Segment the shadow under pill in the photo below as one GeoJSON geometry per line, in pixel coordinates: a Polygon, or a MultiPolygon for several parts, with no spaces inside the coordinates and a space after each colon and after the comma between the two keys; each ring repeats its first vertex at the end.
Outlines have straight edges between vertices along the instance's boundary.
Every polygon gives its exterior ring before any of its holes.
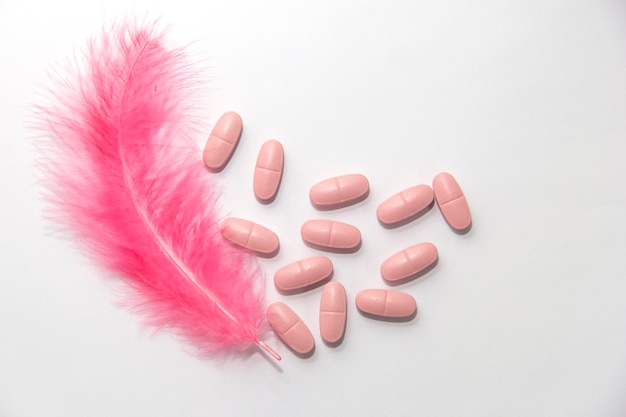
{"type": "Polygon", "coordinates": [[[335,349],[342,345],[343,342],[345,338],[345,331],[344,333],[341,337],[341,338],[334,342],[328,342],[325,340],[323,340],[323,342],[327,347],[335,349]]]}
{"type": "Polygon", "coordinates": [[[362,239],[355,247],[349,248],[333,248],[321,245],[317,245],[306,241],[303,242],[310,248],[326,252],[340,254],[351,254],[359,251],[362,246],[362,239]]]}
{"type": "Polygon", "coordinates": [[[394,323],[400,323],[409,322],[413,320],[417,315],[417,308],[410,316],[398,317],[388,317],[376,315],[362,311],[357,309],[361,315],[365,317],[373,320],[394,323]]]}
{"type": "Polygon", "coordinates": [[[295,351],[288,346],[287,345],[288,348],[294,355],[295,356],[301,359],[309,359],[314,355],[316,348],[316,346],[314,346],[312,350],[309,352],[303,354],[295,351]]]}
{"type": "Polygon", "coordinates": [[[457,230],[451,227],[450,227],[452,231],[458,235],[464,235],[470,232],[472,228],[473,222],[470,222],[470,223],[466,228],[461,230],[457,230]]]}
{"type": "Polygon", "coordinates": [[[267,253],[259,252],[255,251],[251,251],[252,253],[258,257],[267,259],[276,257],[280,251],[280,246],[278,246],[277,249],[271,252],[267,253]]]}
{"type": "Polygon", "coordinates": [[[334,270],[328,277],[322,280],[307,286],[295,289],[289,290],[283,290],[276,287],[277,292],[281,294],[287,296],[295,295],[307,292],[313,290],[322,286],[331,281],[334,274],[334,270]]]}
{"type": "Polygon", "coordinates": [[[342,203],[338,203],[330,205],[318,205],[311,201],[311,205],[318,211],[332,211],[349,207],[354,206],[366,200],[369,196],[370,192],[368,191],[358,199],[342,203]]]}

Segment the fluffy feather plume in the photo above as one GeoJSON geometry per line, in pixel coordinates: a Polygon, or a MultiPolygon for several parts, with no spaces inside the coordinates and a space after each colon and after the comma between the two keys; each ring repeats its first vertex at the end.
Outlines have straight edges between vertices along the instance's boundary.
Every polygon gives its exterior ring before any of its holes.
{"type": "Polygon", "coordinates": [[[174,331],[195,346],[201,354],[250,353],[256,345],[280,359],[260,338],[266,331],[262,286],[258,266],[251,256],[226,243],[219,232],[216,208],[218,195],[202,163],[201,154],[189,136],[194,131],[193,104],[198,82],[183,50],[166,47],[163,33],[153,26],[126,21],[112,27],[90,43],[84,57],[74,68],[58,72],[51,89],[51,102],[38,108],[37,115],[48,141],[40,144],[41,155],[38,162],[44,173],[52,216],[71,230],[99,264],[124,280],[132,291],[128,302],[142,313],[150,325],[174,331]]]}

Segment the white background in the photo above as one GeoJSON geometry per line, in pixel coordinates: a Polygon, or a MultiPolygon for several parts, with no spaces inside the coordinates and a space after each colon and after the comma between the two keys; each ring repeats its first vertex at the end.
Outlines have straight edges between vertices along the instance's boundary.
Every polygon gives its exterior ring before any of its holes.
{"type": "Polygon", "coordinates": [[[618,0],[313,2],[267,1],[0,1],[0,417],[247,416],[626,416],[626,84],[626,3],[618,0]],[[238,110],[245,122],[244,136],[231,164],[221,174],[223,212],[253,219],[277,231],[283,247],[277,258],[261,261],[267,276],[267,299],[287,302],[311,328],[318,344],[314,356],[307,360],[297,358],[275,340],[268,341],[285,356],[277,366],[258,354],[241,360],[198,359],[168,333],[152,337],[134,315],[118,307],[114,287],[72,245],[41,220],[41,205],[24,107],[33,102],[51,64],[77,53],[111,19],[132,15],[159,17],[172,26],[169,41],[187,45],[207,66],[207,126],[226,110],[238,110]],[[317,252],[301,243],[299,227],[306,219],[323,216],[359,225],[365,238],[361,251],[351,255],[333,255],[335,278],[347,287],[350,308],[346,340],[336,349],[327,348],[318,336],[317,317],[320,290],[287,298],[276,293],[270,280],[277,267],[317,252]],[[380,263],[395,251],[422,241],[433,241],[440,250],[440,265],[426,276],[396,289],[413,294],[420,308],[416,320],[403,324],[372,321],[358,314],[352,298],[362,288],[385,288],[378,271],[380,263]],[[405,187],[430,182],[439,171],[452,171],[464,189],[474,216],[474,228],[464,237],[451,232],[436,208],[417,221],[399,229],[384,230],[374,216],[376,204],[405,187]],[[371,197],[355,207],[319,214],[308,203],[308,188],[320,179],[351,172],[363,173],[371,180],[371,197]],[[282,141],[286,154],[285,176],[278,199],[269,207],[257,204],[250,189],[253,167],[260,144],[271,137],[282,141]]]}

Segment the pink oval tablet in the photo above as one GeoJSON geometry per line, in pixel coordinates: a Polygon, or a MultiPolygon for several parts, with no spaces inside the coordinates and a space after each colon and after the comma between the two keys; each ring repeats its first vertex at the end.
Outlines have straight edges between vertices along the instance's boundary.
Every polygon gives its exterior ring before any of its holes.
{"type": "Polygon", "coordinates": [[[416,303],[413,297],[407,294],[401,292],[381,289],[367,289],[359,292],[356,297],[356,305],[359,310],[367,314],[377,317],[395,319],[410,319],[416,314],[417,308],[416,303]]]}
{"type": "Polygon", "coordinates": [[[369,195],[369,183],[366,177],[360,174],[350,174],[331,178],[316,184],[311,188],[309,194],[311,202],[317,209],[324,210],[334,209],[347,206],[363,200],[369,195]]]}
{"type": "Polygon", "coordinates": [[[301,228],[301,234],[304,241],[316,247],[342,251],[348,251],[357,250],[361,243],[361,233],[356,227],[345,223],[323,219],[317,219],[305,222],[301,228]]]}
{"type": "Polygon", "coordinates": [[[275,198],[279,188],[282,176],[284,163],[284,152],[281,143],[275,140],[270,140],[265,142],[262,146],[256,161],[253,183],[254,194],[259,201],[266,204],[272,202],[275,198]]]}
{"type": "Polygon", "coordinates": [[[388,226],[400,225],[415,218],[424,213],[432,206],[434,197],[432,188],[427,185],[418,185],[402,191],[392,196],[380,204],[377,209],[377,218],[383,225],[388,226]]]}
{"type": "Polygon", "coordinates": [[[385,281],[391,284],[398,284],[406,282],[409,279],[416,278],[420,272],[424,272],[438,260],[438,252],[436,247],[432,243],[426,242],[412,246],[395,254],[383,262],[381,269],[381,274],[385,281]]]}
{"type": "Polygon", "coordinates": [[[332,276],[333,272],[333,265],[331,260],[325,256],[316,256],[304,259],[285,266],[276,271],[274,275],[274,282],[277,289],[283,292],[298,292],[310,289],[321,283],[332,276]]]}
{"type": "Polygon", "coordinates": [[[277,235],[270,230],[260,225],[244,219],[234,218],[227,218],[220,224],[220,229],[224,237],[238,245],[251,250],[260,255],[273,256],[277,254],[279,249],[279,240],[277,235]]]}
{"type": "Polygon", "coordinates": [[[213,171],[218,172],[224,168],[230,159],[239,141],[242,132],[243,126],[241,118],[236,112],[227,112],[218,120],[207,140],[203,154],[203,159],[206,166],[213,171]]]}
{"type": "Polygon", "coordinates": [[[292,350],[299,355],[304,357],[309,356],[313,353],[315,346],[313,335],[308,328],[295,312],[293,312],[286,304],[278,302],[272,304],[266,309],[266,315],[270,325],[279,338],[292,350]]]}
{"type": "Polygon", "coordinates": [[[459,233],[466,233],[471,227],[472,220],[468,204],[466,199],[460,187],[454,177],[448,173],[440,173],[433,179],[433,188],[436,200],[442,214],[449,225],[452,229],[459,233]]]}
{"type": "Polygon", "coordinates": [[[324,286],[322,293],[320,304],[319,323],[321,336],[324,341],[331,346],[338,345],[342,341],[345,331],[347,315],[347,304],[346,293],[343,285],[337,282],[330,282],[324,286]]]}

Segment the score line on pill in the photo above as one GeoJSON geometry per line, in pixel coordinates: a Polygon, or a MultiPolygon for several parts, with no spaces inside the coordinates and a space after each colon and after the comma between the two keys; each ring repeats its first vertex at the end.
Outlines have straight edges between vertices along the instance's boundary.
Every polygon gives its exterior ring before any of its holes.
{"type": "Polygon", "coordinates": [[[309,193],[310,200],[313,206],[319,210],[332,210],[348,206],[364,200],[369,194],[369,182],[365,176],[361,174],[349,174],[331,178],[320,182],[312,186],[309,193]]]}
{"type": "Polygon", "coordinates": [[[284,166],[284,151],[281,143],[275,140],[268,140],[262,146],[258,155],[255,167],[253,181],[253,192],[258,201],[264,204],[268,204],[274,201],[278,192],[282,178],[284,166]]]}
{"type": "Polygon", "coordinates": [[[333,272],[333,265],[331,260],[325,256],[312,256],[289,264],[277,270],[274,275],[274,284],[278,291],[286,295],[290,295],[307,291],[320,286],[332,278],[333,272]]]}
{"type": "Polygon", "coordinates": [[[238,113],[232,111],[223,114],[216,123],[207,140],[203,153],[203,160],[206,166],[213,172],[218,172],[223,170],[231,158],[239,142],[243,128],[242,120],[238,113]]]}
{"type": "Polygon", "coordinates": [[[278,253],[280,246],[278,237],[275,233],[263,226],[245,219],[235,218],[231,217],[224,220],[220,225],[220,231],[225,238],[242,247],[250,250],[263,257],[273,257],[278,253]]]}
{"type": "Polygon", "coordinates": [[[471,229],[472,221],[470,210],[464,194],[457,181],[451,174],[445,172],[436,175],[433,181],[433,188],[436,200],[442,214],[450,227],[458,234],[465,234],[471,229]]]}
{"type": "Polygon", "coordinates": [[[437,264],[438,258],[438,251],[434,244],[427,242],[423,242],[400,251],[390,257],[381,264],[381,274],[386,283],[390,285],[398,285],[406,283],[423,275],[429,271],[437,264]]]}
{"type": "Polygon", "coordinates": [[[361,247],[361,234],[358,228],[352,225],[336,221],[325,219],[314,219],[304,223],[301,228],[301,235],[304,241],[309,245],[315,248],[340,253],[350,253],[355,252],[361,247]]]}
{"type": "Polygon", "coordinates": [[[291,350],[298,356],[302,358],[306,358],[311,356],[315,349],[315,342],[312,334],[307,326],[293,310],[283,303],[279,302],[275,302],[268,306],[266,313],[267,318],[270,325],[274,331],[287,347],[291,350]]]}
{"type": "Polygon", "coordinates": [[[337,347],[342,343],[345,333],[347,317],[347,301],[345,289],[342,284],[335,282],[330,282],[323,287],[320,303],[319,319],[320,333],[323,340],[329,347],[337,347]]]}
{"type": "Polygon", "coordinates": [[[417,312],[417,308],[415,300],[411,295],[397,291],[378,289],[366,289],[359,292],[355,299],[358,310],[367,317],[385,321],[409,321],[413,319],[417,312]]]}
{"type": "Polygon", "coordinates": [[[424,214],[433,207],[434,197],[433,191],[431,187],[427,185],[418,185],[399,192],[388,198],[379,205],[376,212],[377,217],[380,223],[386,228],[399,227],[412,221],[424,214]]]}

